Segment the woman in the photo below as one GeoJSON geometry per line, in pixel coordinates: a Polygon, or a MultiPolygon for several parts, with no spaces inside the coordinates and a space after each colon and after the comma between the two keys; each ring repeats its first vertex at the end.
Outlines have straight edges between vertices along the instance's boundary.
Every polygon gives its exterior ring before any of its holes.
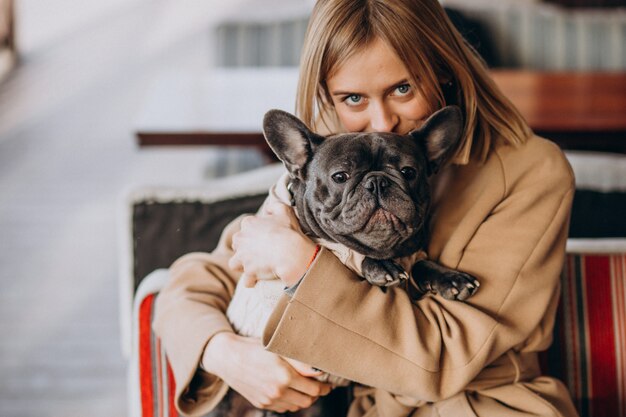
{"type": "Polygon", "coordinates": [[[328,392],[329,387],[308,377],[314,370],[295,370],[279,354],[361,383],[355,390],[349,416],[526,416],[575,416],[575,411],[563,383],[540,375],[536,353],[549,347],[559,291],[559,273],[562,265],[573,187],[573,174],[558,147],[533,135],[517,111],[492,83],[482,62],[463,41],[436,0],[319,0],[313,10],[303,50],[297,107],[299,117],[319,131],[388,131],[405,133],[417,128],[432,113],[447,104],[458,104],[465,113],[465,137],[452,162],[433,179],[433,214],[428,256],[446,266],[467,272],[480,279],[481,290],[464,304],[428,295],[414,304],[398,287],[385,293],[362,282],[327,250],[315,251],[315,245],[300,232],[286,209],[277,207],[273,216],[240,218],[227,227],[214,254],[189,254],[172,265],[172,280],[159,296],[154,327],[164,342],[177,380],[177,405],[185,414],[200,415],[214,407],[230,385],[259,407],[280,411],[301,409],[328,392]],[[224,313],[241,270],[249,276],[272,271],[292,290],[281,300],[266,329],[263,342],[234,335],[224,313]]]}

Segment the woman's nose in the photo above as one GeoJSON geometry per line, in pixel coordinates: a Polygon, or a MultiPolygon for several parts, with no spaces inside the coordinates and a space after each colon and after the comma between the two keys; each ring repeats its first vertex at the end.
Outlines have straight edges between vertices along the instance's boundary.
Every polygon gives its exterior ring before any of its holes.
{"type": "Polygon", "coordinates": [[[370,107],[370,126],[372,131],[379,132],[393,132],[397,125],[399,120],[398,116],[392,111],[383,105],[374,105],[370,107]]]}

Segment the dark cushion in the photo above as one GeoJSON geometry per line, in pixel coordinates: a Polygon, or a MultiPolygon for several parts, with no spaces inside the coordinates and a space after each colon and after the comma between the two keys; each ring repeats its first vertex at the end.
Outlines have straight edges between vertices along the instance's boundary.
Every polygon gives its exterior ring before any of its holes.
{"type": "Polygon", "coordinates": [[[155,269],[168,267],[178,258],[186,253],[198,251],[209,252],[215,248],[222,232],[226,225],[241,214],[256,212],[266,197],[266,193],[256,195],[235,197],[209,203],[198,201],[183,201],[161,202],[149,200],[134,203],[132,210],[133,276],[135,290],[142,279],[155,269]]]}
{"type": "Polygon", "coordinates": [[[605,238],[626,237],[626,192],[606,192],[578,189],[575,194],[572,210],[569,237],[574,238],[605,238]]]}

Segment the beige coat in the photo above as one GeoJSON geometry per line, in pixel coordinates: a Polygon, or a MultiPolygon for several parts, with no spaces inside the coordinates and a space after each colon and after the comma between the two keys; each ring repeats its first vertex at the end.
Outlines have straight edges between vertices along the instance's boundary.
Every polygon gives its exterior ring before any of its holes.
{"type": "MultiPolygon", "coordinates": [[[[323,248],[291,299],[284,296],[271,316],[263,340],[269,350],[374,388],[357,388],[349,416],[414,417],[429,416],[576,416],[564,384],[539,374],[536,352],[546,349],[550,343],[559,292],[559,273],[562,267],[574,181],[570,167],[557,146],[536,136],[520,147],[501,145],[492,150],[486,161],[449,165],[434,181],[432,230],[428,254],[443,265],[470,273],[481,281],[480,290],[466,302],[448,301],[438,296],[426,296],[414,305],[402,290],[395,288],[385,294],[360,279],[323,248]]],[[[221,380],[197,369],[204,346],[218,332],[232,330],[224,314],[238,278],[226,265],[231,254],[231,237],[240,224],[236,220],[225,230],[218,248],[211,254],[189,254],[172,265],[172,280],[158,298],[154,327],[166,347],[177,383],[177,405],[184,414],[200,415],[210,410],[227,390],[221,380]]]]}

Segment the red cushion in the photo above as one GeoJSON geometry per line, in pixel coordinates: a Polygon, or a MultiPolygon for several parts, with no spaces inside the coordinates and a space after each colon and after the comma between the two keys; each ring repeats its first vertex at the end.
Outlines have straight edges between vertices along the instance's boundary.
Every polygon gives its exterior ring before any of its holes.
{"type": "Polygon", "coordinates": [[[139,369],[141,413],[141,417],[175,417],[179,416],[174,404],[175,383],[172,371],[159,339],[152,331],[151,324],[153,316],[156,294],[150,294],[143,299],[140,304],[139,319],[139,369]]]}
{"type": "Polygon", "coordinates": [[[541,357],[545,372],[566,382],[580,415],[586,417],[605,417],[626,416],[626,254],[596,255],[571,254],[567,256],[562,276],[562,297],[557,317],[554,342],[550,349],[541,357]]]}

